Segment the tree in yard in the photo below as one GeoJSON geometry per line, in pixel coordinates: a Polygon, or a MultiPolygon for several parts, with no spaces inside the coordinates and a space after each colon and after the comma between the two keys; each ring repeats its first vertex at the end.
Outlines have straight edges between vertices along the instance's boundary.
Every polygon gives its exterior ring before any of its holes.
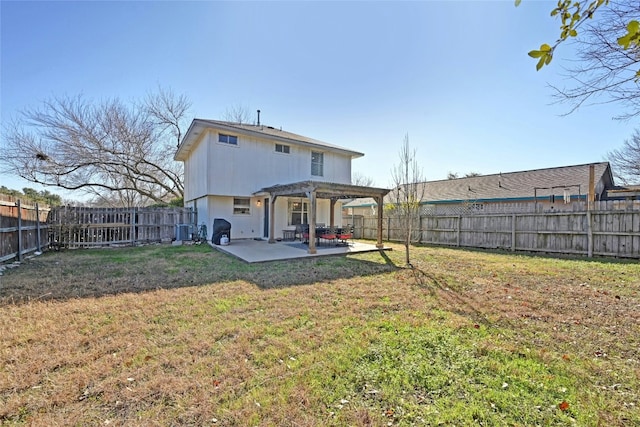
{"type": "MultiPolygon", "coordinates": [[[[553,87],[555,100],[569,104],[569,114],[586,103],[621,103],[627,110],[615,118],[626,119],[640,115],[640,14],[640,6],[638,2],[599,0],[560,0],[550,14],[561,20],[559,37],[554,44],[542,44],[539,49],[530,51],[529,55],[537,60],[537,70],[549,64],[557,47],[565,41],[571,40],[577,49],[577,58],[566,71],[572,83],[567,87],[553,87]]],[[[516,6],[521,1],[516,0],[516,6]]]]}
{"type": "Polygon", "coordinates": [[[22,198],[23,196],[35,202],[41,202],[46,204],[50,206],[60,206],[62,203],[62,199],[60,195],[54,194],[46,190],[37,191],[37,190],[30,188],[23,188],[22,192],[18,190],[10,189],[4,186],[0,186],[0,194],[4,194],[16,198],[22,198]]]}
{"type": "Polygon", "coordinates": [[[184,122],[190,103],[184,96],[176,96],[170,91],[159,88],[157,93],[150,94],[141,102],[126,104],[117,99],[96,102],[88,101],[81,96],[55,98],[46,102],[39,109],[28,109],[21,112],[21,116],[3,130],[3,153],[0,164],[5,170],[31,182],[86,193],[101,205],[132,206],[166,202],[183,197],[183,173],[181,163],[173,161],[173,154],[181,139],[184,122]]]}
{"type": "Polygon", "coordinates": [[[416,150],[410,147],[408,135],[405,135],[402,145],[399,152],[399,163],[392,169],[391,174],[393,182],[390,197],[391,204],[389,206],[390,213],[397,218],[399,225],[399,233],[405,247],[405,258],[406,266],[412,268],[410,260],[410,246],[416,237],[416,233],[421,231],[414,224],[419,221],[421,209],[421,202],[424,196],[424,177],[421,169],[418,164],[416,154],[416,150]]]}
{"type": "Polygon", "coordinates": [[[615,176],[625,185],[636,184],[640,184],[640,132],[637,128],[630,139],[626,140],[620,149],[613,150],[608,153],[609,160],[613,167],[615,176]]]}
{"type": "Polygon", "coordinates": [[[358,172],[354,172],[356,173],[353,173],[351,181],[353,185],[369,187],[371,187],[374,185],[374,181],[372,178],[365,176],[358,172]]]}
{"type": "Polygon", "coordinates": [[[251,119],[252,115],[248,107],[238,104],[232,106],[227,108],[223,116],[225,121],[241,124],[248,124],[256,121],[251,119]]]}
{"type": "Polygon", "coordinates": [[[8,196],[17,197],[21,196],[22,194],[19,190],[11,189],[7,188],[7,187],[3,185],[1,186],[0,187],[0,194],[3,194],[8,196]]]}
{"type": "MultiPolygon", "coordinates": [[[[447,173],[447,179],[449,180],[456,179],[460,178],[459,174],[450,171],[450,172],[447,173]]],[[[465,178],[481,176],[481,173],[472,171],[467,173],[464,176],[465,178]]]]}
{"type": "Polygon", "coordinates": [[[23,188],[23,194],[27,197],[34,201],[41,202],[45,203],[50,206],[60,206],[62,203],[62,199],[60,195],[54,194],[46,190],[37,191],[37,190],[30,188],[23,188]]]}

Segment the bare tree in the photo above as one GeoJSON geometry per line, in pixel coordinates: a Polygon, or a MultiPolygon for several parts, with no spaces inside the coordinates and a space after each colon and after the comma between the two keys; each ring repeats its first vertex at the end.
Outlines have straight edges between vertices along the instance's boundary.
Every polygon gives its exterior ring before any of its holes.
{"type": "Polygon", "coordinates": [[[374,185],[374,181],[372,178],[365,176],[358,172],[354,172],[356,173],[353,173],[351,181],[353,185],[369,187],[371,187],[374,185]]]}
{"type": "MultiPolygon", "coordinates": [[[[456,179],[460,178],[459,174],[450,171],[450,172],[447,173],[447,179],[449,180],[456,179]]],[[[467,173],[463,176],[466,178],[481,176],[481,173],[472,171],[467,173]]]]}
{"type": "MultiPolygon", "coordinates": [[[[154,122],[161,134],[168,132],[175,138],[176,146],[180,144],[182,137],[183,122],[192,103],[187,99],[185,95],[176,95],[171,91],[158,87],[157,92],[148,94],[142,107],[154,122]]],[[[158,139],[162,139],[162,135],[158,135],[158,139]]]]}
{"type": "Polygon", "coordinates": [[[613,167],[615,176],[625,185],[636,184],[640,184],[640,131],[636,129],[631,138],[626,140],[620,149],[613,150],[608,153],[609,160],[613,167]]]}
{"type": "Polygon", "coordinates": [[[183,122],[190,104],[186,98],[161,89],[157,93],[151,94],[141,103],[128,105],[116,99],[99,102],[86,101],[82,96],[55,98],[46,102],[38,109],[23,110],[21,116],[3,130],[3,155],[0,159],[0,164],[5,170],[31,182],[86,193],[94,198],[123,206],[143,205],[151,202],[160,203],[183,197],[183,172],[181,163],[173,161],[175,146],[182,136],[183,122]]]}
{"type": "Polygon", "coordinates": [[[636,44],[626,46],[618,42],[627,31],[627,27],[630,21],[640,19],[640,6],[639,2],[611,1],[608,6],[600,9],[596,18],[586,20],[578,36],[571,40],[577,51],[577,60],[571,62],[570,66],[564,68],[570,84],[565,87],[552,86],[556,102],[569,104],[569,114],[584,105],[594,104],[619,103],[624,109],[615,119],[627,119],[640,115],[640,88],[638,84],[640,61],[640,46],[636,44]]]}
{"type": "Polygon", "coordinates": [[[223,116],[225,121],[241,124],[248,124],[252,122],[252,115],[248,107],[238,104],[232,106],[227,108],[223,116]]]}
{"type": "Polygon", "coordinates": [[[420,220],[421,202],[424,196],[424,177],[421,169],[418,164],[416,154],[416,149],[411,149],[408,135],[405,135],[402,145],[399,152],[399,163],[393,168],[391,172],[393,183],[393,188],[390,194],[392,203],[390,209],[393,215],[398,219],[400,227],[400,235],[403,241],[405,248],[405,256],[406,266],[412,268],[410,260],[410,245],[416,238],[416,231],[419,232],[414,223],[420,220]]]}

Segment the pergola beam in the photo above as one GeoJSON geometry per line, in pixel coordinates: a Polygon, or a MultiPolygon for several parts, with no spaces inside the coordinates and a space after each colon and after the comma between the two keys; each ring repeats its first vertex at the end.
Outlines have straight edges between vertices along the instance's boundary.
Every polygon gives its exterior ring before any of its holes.
{"type": "Polygon", "coordinates": [[[337,198],[358,198],[384,196],[391,190],[380,188],[368,187],[317,181],[303,181],[297,183],[278,185],[264,188],[254,194],[267,193],[277,196],[302,197],[306,197],[309,192],[316,191],[316,198],[326,199],[337,198]]]}
{"type": "Polygon", "coordinates": [[[269,243],[275,243],[275,201],[279,196],[294,197],[306,197],[310,200],[309,225],[309,246],[308,253],[316,254],[315,229],[317,214],[317,199],[331,199],[330,226],[334,227],[334,212],[335,204],[338,199],[371,197],[376,200],[378,213],[377,248],[383,248],[382,235],[383,198],[390,190],[382,188],[369,187],[317,181],[303,181],[295,183],[265,187],[253,195],[263,195],[268,194],[270,199],[269,205],[269,243]]]}

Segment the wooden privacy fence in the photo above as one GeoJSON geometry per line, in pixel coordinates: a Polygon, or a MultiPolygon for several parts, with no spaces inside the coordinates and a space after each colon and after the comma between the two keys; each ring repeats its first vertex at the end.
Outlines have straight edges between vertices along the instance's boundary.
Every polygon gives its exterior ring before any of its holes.
{"type": "Polygon", "coordinates": [[[47,247],[47,233],[48,233],[46,221],[49,210],[48,206],[40,207],[38,203],[32,204],[15,199],[9,196],[0,195],[0,262],[8,261],[14,258],[21,262],[24,255],[32,252],[41,251],[43,247],[47,247]]]}
{"type": "Polygon", "coordinates": [[[60,207],[51,210],[49,217],[49,240],[52,245],[72,248],[105,246],[170,241],[175,240],[177,233],[181,234],[181,238],[191,238],[191,233],[195,231],[195,225],[197,221],[196,211],[190,208],[99,208],[77,207],[60,207]]]}
{"type": "MultiPolygon", "coordinates": [[[[556,212],[531,212],[453,215],[424,215],[415,221],[413,226],[416,231],[413,242],[461,247],[490,248],[536,252],[640,258],[640,202],[616,204],[609,202],[596,202],[592,210],[556,212]]],[[[354,220],[354,228],[356,236],[375,240],[377,231],[376,217],[361,217],[354,220]]],[[[385,217],[383,223],[384,236],[390,241],[401,240],[401,228],[398,218],[385,217]]]]}

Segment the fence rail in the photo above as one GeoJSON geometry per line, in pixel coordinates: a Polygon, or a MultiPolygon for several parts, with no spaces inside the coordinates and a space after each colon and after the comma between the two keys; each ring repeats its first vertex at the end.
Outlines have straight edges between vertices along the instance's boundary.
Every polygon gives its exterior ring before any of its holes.
{"type": "Polygon", "coordinates": [[[54,245],[72,248],[109,246],[116,245],[128,245],[143,243],[170,241],[176,238],[176,226],[186,225],[194,230],[197,222],[197,212],[190,208],[98,208],[76,207],[60,207],[52,210],[49,217],[50,242],[54,245]]]}
{"type": "MultiPolygon", "coordinates": [[[[423,243],[461,247],[495,248],[519,251],[605,256],[640,258],[640,202],[608,202],[596,202],[591,210],[554,212],[484,213],[471,213],[455,215],[424,215],[414,221],[413,227],[416,232],[413,240],[417,243],[423,243]]],[[[377,237],[377,220],[373,217],[350,217],[343,218],[343,221],[353,222],[355,237],[373,239],[377,237]]],[[[385,217],[383,223],[383,234],[388,241],[401,240],[401,224],[397,218],[385,217]]]]}
{"type": "Polygon", "coordinates": [[[48,229],[46,221],[49,210],[48,206],[40,207],[38,203],[32,205],[23,203],[21,200],[8,196],[0,195],[0,263],[14,259],[22,262],[23,256],[32,252],[40,251],[47,246],[47,237],[48,229]]]}

